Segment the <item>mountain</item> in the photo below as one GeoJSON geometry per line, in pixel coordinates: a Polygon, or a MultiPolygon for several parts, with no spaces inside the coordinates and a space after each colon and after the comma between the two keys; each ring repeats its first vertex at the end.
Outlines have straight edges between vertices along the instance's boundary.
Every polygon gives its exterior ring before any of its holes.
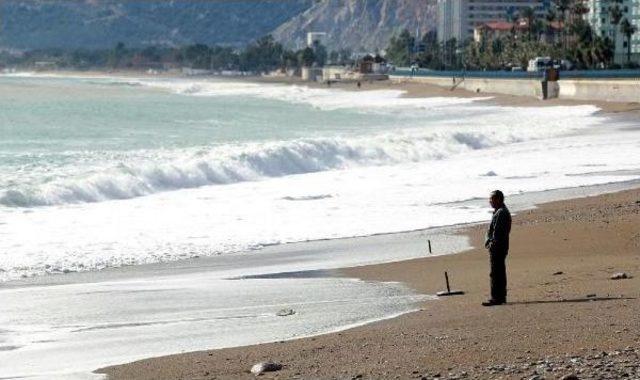
{"type": "Polygon", "coordinates": [[[219,44],[240,46],[269,33],[280,25],[314,5],[312,0],[263,0],[259,1],[217,0],[213,1],[183,0],[162,1],[123,0],[0,0],[0,47],[25,49],[44,48],[109,48],[122,41],[128,46],[142,46],[154,44],[177,45],[193,43],[219,44]]]}
{"type": "Polygon", "coordinates": [[[436,15],[436,0],[202,0],[0,0],[0,48],[32,49],[43,48],[110,48],[120,41],[131,47],[154,45],[179,45],[199,43],[241,46],[269,33],[289,47],[303,47],[306,33],[310,31],[328,32],[328,49],[374,50],[384,48],[391,36],[405,28],[414,33],[417,27],[422,34],[434,28],[436,15]]]}
{"type": "Polygon", "coordinates": [[[405,28],[414,34],[417,28],[421,35],[435,28],[437,13],[437,5],[435,0],[324,0],[316,2],[313,6],[279,26],[273,33],[275,39],[293,47],[302,47],[305,43],[306,32],[327,32],[327,43],[329,50],[337,50],[343,48],[348,48],[357,51],[374,51],[387,45],[390,38],[405,28]]]}

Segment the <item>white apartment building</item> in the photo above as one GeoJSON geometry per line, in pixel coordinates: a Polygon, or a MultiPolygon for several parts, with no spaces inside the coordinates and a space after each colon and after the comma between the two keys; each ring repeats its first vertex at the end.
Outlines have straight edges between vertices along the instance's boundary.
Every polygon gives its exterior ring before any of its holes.
{"type": "Polygon", "coordinates": [[[440,42],[447,41],[454,38],[458,41],[464,41],[473,37],[475,27],[487,22],[502,21],[517,17],[520,11],[525,8],[530,7],[534,9],[538,17],[544,17],[551,6],[551,0],[438,0],[438,15],[437,26],[438,38],[440,42]]]}
{"type": "MultiPolygon", "coordinates": [[[[616,25],[612,25],[611,20],[610,8],[616,4],[610,0],[586,0],[585,4],[589,9],[589,13],[585,15],[594,32],[603,37],[608,37],[615,42],[615,62],[620,63],[626,62],[627,58],[627,43],[626,36],[621,32],[620,24],[616,25]]],[[[640,55],[640,0],[624,0],[620,6],[624,18],[628,19],[639,30],[632,36],[631,45],[631,51],[633,55],[633,59],[637,62],[640,55]]]]}

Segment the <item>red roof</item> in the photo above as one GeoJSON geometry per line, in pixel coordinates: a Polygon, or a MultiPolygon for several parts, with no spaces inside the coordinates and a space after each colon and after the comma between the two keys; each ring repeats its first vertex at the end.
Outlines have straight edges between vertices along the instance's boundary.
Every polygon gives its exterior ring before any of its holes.
{"type": "MultiPolygon", "coordinates": [[[[528,23],[526,19],[521,19],[514,23],[506,21],[495,21],[484,23],[478,27],[481,28],[496,31],[509,31],[515,28],[519,30],[524,30],[528,28],[528,23]]],[[[549,23],[549,24],[552,29],[560,30],[563,26],[561,21],[553,21],[549,23]]]]}
{"type": "Polygon", "coordinates": [[[486,28],[492,30],[497,30],[508,31],[514,28],[514,24],[506,21],[495,21],[493,22],[489,22],[485,23],[480,27],[486,28]]]}

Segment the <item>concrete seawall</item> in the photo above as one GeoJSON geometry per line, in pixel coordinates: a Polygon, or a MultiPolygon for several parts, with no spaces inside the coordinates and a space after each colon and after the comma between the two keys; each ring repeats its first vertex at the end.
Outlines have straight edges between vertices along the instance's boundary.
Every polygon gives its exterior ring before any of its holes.
{"type": "Polygon", "coordinates": [[[640,102],[640,79],[600,80],[569,79],[559,81],[560,87],[559,98],[565,99],[588,100],[594,100],[614,102],[640,102]]]}
{"type": "MultiPolygon", "coordinates": [[[[562,79],[557,82],[548,82],[548,98],[556,98],[593,101],[626,102],[640,102],[640,80],[634,79],[605,80],[601,79],[562,79]]],[[[478,93],[494,93],[542,98],[543,90],[541,81],[534,79],[509,79],[487,78],[456,78],[455,83],[452,77],[438,77],[420,76],[412,77],[391,75],[390,80],[397,82],[404,82],[425,83],[450,88],[455,87],[478,93]]]]}

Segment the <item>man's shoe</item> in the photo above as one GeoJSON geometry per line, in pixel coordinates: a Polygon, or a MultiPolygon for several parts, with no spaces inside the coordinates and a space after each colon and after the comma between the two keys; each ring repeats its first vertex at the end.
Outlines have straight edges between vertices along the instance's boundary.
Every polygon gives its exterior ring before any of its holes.
{"type": "Polygon", "coordinates": [[[491,299],[492,300],[490,300],[483,302],[482,301],[482,306],[490,307],[493,306],[502,305],[504,302],[499,301],[491,299]]]}

